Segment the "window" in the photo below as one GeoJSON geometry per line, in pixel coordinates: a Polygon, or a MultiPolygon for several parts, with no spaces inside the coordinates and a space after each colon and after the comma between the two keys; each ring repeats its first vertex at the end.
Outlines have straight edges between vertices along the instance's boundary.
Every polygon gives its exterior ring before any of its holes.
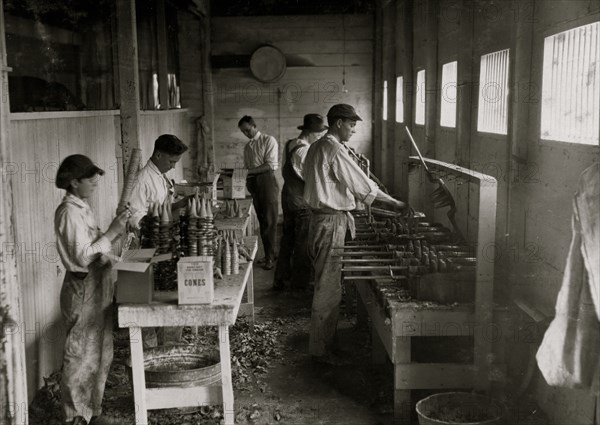
{"type": "Polygon", "coordinates": [[[113,47],[116,43],[111,28],[114,21],[114,0],[98,0],[91,2],[61,2],[18,0],[4,0],[4,14],[8,65],[14,69],[9,76],[10,112],[20,112],[117,109],[118,93],[114,78],[113,47]]]}
{"type": "Polygon", "coordinates": [[[387,122],[388,110],[388,89],[387,80],[384,80],[383,87],[383,120],[387,122]]]}
{"type": "Polygon", "coordinates": [[[396,123],[404,123],[403,97],[403,76],[398,76],[396,84],[396,123]]]}
{"type": "Polygon", "coordinates": [[[488,54],[481,57],[480,70],[478,114],[478,131],[507,135],[508,97],[509,49],[500,51],[488,54]]]}
{"type": "Polygon", "coordinates": [[[457,60],[449,63],[444,64],[442,68],[441,95],[441,101],[440,124],[441,126],[455,128],[456,126],[456,113],[457,91],[457,60]]]}
{"type": "Polygon", "coordinates": [[[181,107],[180,96],[179,59],[177,9],[165,0],[164,14],[159,14],[157,10],[157,3],[154,1],[136,0],[136,16],[138,47],[139,84],[140,100],[140,106],[141,110],[172,109],[181,107]],[[161,108],[159,66],[162,61],[166,61],[167,73],[165,81],[167,85],[167,98],[162,101],[167,103],[167,108],[161,108]],[[159,40],[158,33],[159,19],[164,20],[163,24],[166,26],[166,40],[159,40]],[[166,43],[165,49],[167,53],[166,57],[159,57],[159,43],[166,43]]]}
{"type": "Polygon", "coordinates": [[[541,139],[592,145],[599,145],[600,107],[600,64],[599,45],[600,23],[596,22],[545,38],[544,50],[542,86],[541,139]]]}
{"type": "Polygon", "coordinates": [[[415,103],[415,124],[421,125],[425,124],[425,79],[425,70],[421,70],[417,72],[417,77],[415,103]]]}

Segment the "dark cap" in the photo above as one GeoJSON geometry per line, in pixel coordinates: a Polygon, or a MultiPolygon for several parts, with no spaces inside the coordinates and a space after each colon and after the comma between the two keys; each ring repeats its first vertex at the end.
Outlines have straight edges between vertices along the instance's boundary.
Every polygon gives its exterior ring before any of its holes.
{"type": "Polygon", "coordinates": [[[355,110],[351,105],[347,104],[336,104],[330,108],[327,114],[327,118],[342,118],[349,119],[355,121],[363,121],[358,115],[355,110]]]}
{"type": "Polygon", "coordinates": [[[188,150],[188,146],[183,143],[177,136],[170,134],[163,134],[156,139],[154,146],[154,151],[159,151],[171,155],[180,155],[188,150]]]}
{"type": "Polygon", "coordinates": [[[75,179],[91,178],[97,174],[103,175],[104,171],[93,163],[90,158],[84,155],[77,154],[66,157],[61,163],[58,169],[55,184],[59,189],[67,189],[70,185],[72,180],[75,179]]]}
{"type": "Polygon", "coordinates": [[[296,127],[300,130],[306,130],[310,132],[320,132],[324,131],[328,129],[328,127],[324,125],[324,120],[322,116],[318,114],[308,114],[304,116],[303,125],[296,127]]]}

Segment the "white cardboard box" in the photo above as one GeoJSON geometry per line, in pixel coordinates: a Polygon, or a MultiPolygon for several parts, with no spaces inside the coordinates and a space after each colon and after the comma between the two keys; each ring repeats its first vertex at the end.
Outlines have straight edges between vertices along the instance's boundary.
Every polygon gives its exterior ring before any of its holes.
{"type": "Polygon", "coordinates": [[[244,199],[246,196],[246,187],[247,169],[242,169],[238,168],[233,170],[232,176],[223,176],[223,197],[227,199],[244,199]]]}
{"type": "Polygon", "coordinates": [[[194,256],[180,258],[177,264],[178,292],[178,304],[212,304],[214,296],[213,261],[213,256],[194,256]]]}

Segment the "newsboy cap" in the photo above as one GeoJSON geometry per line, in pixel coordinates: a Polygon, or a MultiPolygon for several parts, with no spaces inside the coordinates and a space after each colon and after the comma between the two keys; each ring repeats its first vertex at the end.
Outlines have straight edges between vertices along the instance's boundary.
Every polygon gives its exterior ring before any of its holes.
{"type": "Polygon", "coordinates": [[[67,157],[62,161],[58,169],[55,184],[59,189],[67,189],[70,185],[72,180],[75,179],[91,178],[97,174],[103,175],[104,171],[93,163],[90,158],[84,155],[76,154],[67,157]]]}
{"type": "Polygon", "coordinates": [[[327,115],[328,118],[344,118],[349,119],[355,121],[363,121],[358,115],[355,110],[351,105],[347,104],[336,104],[331,107],[328,112],[327,115]]]}
{"type": "Polygon", "coordinates": [[[324,125],[324,121],[323,117],[319,114],[305,114],[303,121],[303,125],[296,127],[300,130],[306,130],[312,132],[320,132],[324,131],[328,129],[328,127],[324,125]]]}

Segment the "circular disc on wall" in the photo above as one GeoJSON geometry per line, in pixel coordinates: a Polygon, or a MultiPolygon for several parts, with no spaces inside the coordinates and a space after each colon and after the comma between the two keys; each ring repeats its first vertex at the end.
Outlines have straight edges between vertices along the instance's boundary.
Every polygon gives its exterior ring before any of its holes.
{"type": "Polygon", "coordinates": [[[268,83],[277,81],[284,75],[286,68],[286,61],[285,56],[277,47],[266,45],[256,49],[251,56],[250,63],[250,69],[254,77],[261,82],[268,83]]]}

